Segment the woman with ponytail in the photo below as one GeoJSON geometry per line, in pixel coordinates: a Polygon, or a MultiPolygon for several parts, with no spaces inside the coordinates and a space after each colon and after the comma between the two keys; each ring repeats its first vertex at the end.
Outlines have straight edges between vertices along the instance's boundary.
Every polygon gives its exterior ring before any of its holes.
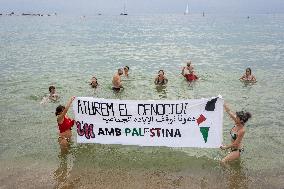
{"type": "Polygon", "coordinates": [[[233,128],[231,129],[230,133],[232,140],[231,144],[227,145],[224,145],[220,147],[223,150],[228,149],[232,150],[231,151],[226,157],[222,159],[221,163],[225,163],[238,159],[240,156],[240,154],[243,149],[242,148],[242,140],[245,133],[245,124],[251,117],[251,113],[242,111],[234,113],[233,114],[225,102],[224,107],[225,111],[226,111],[235,124],[233,128]]]}

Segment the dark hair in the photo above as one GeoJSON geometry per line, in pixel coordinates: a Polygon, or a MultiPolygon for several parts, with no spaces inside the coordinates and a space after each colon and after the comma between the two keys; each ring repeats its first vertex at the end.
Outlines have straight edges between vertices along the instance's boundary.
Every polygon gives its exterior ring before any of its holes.
{"type": "Polygon", "coordinates": [[[55,86],[51,86],[49,87],[49,91],[50,93],[52,89],[55,89],[55,86]]]}
{"type": "Polygon", "coordinates": [[[123,67],[126,68],[129,70],[131,69],[127,66],[123,67]]]}
{"type": "Polygon", "coordinates": [[[56,109],[55,115],[57,116],[58,115],[65,109],[65,106],[61,105],[59,105],[56,109]]]}
{"type": "Polygon", "coordinates": [[[191,66],[191,61],[188,61],[187,64],[188,67],[191,66]]]}
{"type": "MultiPolygon", "coordinates": [[[[92,79],[96,79],[96,85],[98,85],[98,82],[96,77],[94,76],[93,75],[92,79]]],[[[90,85],[93,86],[93,81],[92,82],[91,80],[90,85]]]]}
{"type": "Polygon", "coordinates": [[[123,69],[121,68],[119,68],[117,73],[120,75],[124,74],[123,73],[123,69]]]}
{"type": "Polygon", "coordinates": [[[246,72],[248,70],[250,73],[251,75],[251,68],[246,68],[246,72]]]}
{"type": "Polygon", "coordinates": [[[163,72],[163,76],[164,75],[164,71],[163,70],[159,70],[158,73],[161,72],[163,72]]]}
{"type": "Polygon", "coordinates": [[[242,111],[238,111],[240,112],[236,112],[237,118],[238,116],[243,124],[245,123],[252,117],[251,113],[242,111]]]}

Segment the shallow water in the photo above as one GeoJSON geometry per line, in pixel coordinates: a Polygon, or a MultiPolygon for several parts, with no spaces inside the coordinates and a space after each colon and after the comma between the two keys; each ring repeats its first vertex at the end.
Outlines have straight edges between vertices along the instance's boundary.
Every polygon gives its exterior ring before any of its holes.
{"type": "MultiPolygon", "coordinates": [[[[83,19],[76,17],[0,17],[0,51],[1,99],[0,168],[0,182],[3,188],[47,188],[93,188],[96,184],[96,188],[273,188],[279,188],[284,186],[283,128],[284,90],[283,82],[284,58],[284,15],[252,15],[249,20],[243,15],[207,15],[203,18],[199,15],[150,15],[146,16],[96,16],[83,19]],[[240,161],[234,163],[228,168],[219,166],[219,160],[226,154],[217,149],[205,149],[123,146],[117,145],[79,144],[73,143],[69,153],[61,154],[57,141],[57,129],[54,111],[57,104],[65,104],[69,96],[93,96],[101,98],[140,99],[181,99],[209,97],[221,94],[234,110],[244,109],[252,113],[253,118],[248,122],[244,141],[245,149],[240,161]],[[130,66],[130,79],[122,79],[125,90],[118,94],[111,92],[111,78],[116,69],[125,65],[130,66]],[[180,74],[182,66],[187,59],[191,59],[201,80],[189,86],[180,74]],[[59,102],[40,105],[42,97],[47,94],[49,85],[55,85],[61,97],[59,102]],[[241,83],[238,79],[243,73],[246,67],[251,67],[258,81],[255,85],[241,83]],[[169,80],[165,88],[156,88],[152,80],[159,69],[164,69],[169,80]],[[100,86],[95,91],[89,87],[88,82],[93,75],[97,76],[100,86]]],[[[224,142],[229,144],[229,131],[233,124],[225,115],[224,120],[224,142]]]]}

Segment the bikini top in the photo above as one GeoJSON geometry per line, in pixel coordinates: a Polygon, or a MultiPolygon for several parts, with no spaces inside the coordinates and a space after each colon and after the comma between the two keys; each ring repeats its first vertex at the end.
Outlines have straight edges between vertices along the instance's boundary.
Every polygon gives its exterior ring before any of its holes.
{"type": "Polygon", "coordinates": [[[230,133],[231,137],[234,141],[237,139],[237,132],[233,131],[233,129],[235,126],[231,129],[230,133]]]}
{"type": "Polygon", "coordinates": [[[71,130],[71,126],[72,128],[74,124],[74,120],[71,119],[66,116],[64,116],[64,120],[63,120],[62,124],[58,124],[59,129],[60,133],[62,133],[68,130],[71,130]]]}

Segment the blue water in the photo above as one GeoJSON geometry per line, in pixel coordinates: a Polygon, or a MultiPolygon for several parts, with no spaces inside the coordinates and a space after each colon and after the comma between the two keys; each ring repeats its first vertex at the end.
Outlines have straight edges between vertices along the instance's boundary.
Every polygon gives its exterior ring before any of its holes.
{"type": "MultiPolygon", "coordinates": [[[[4,188],[13,188],[13,184],[20,184],[24,188],[31,188],[38,185],[59,188],[84,186],[88,188],[96,184],[102,188],[132,188],[137,185],[148,189],[147,180],[155,188],[176,188],[186,186],[188,182],[192,182],[192,188],[211,188],[211,183],[220,180],[215,188],[276,188],[283,187],[284,168],[283,145],[284,75],[284,15],[277,14],[250,15],[250,20],[244,15],[207,15],[203,17],[197,14],[188,16],[180,15],[115,16],[96,16],[83,18],[68,16],[38,17],[0,16],[0,96],[1,118],[0,133],[0,179],[4,188]],[[218,163],[226,154],[217,149],[166,148],[107,145],[79,145],[73,142],[70,154],[61,155],[57,140],[57,128],[54,113],[57,104],[65,104],[69,96],[93,96],[101,98],[140,99],[181,99],[210,97],[221,94],[233,110],[246,110],[252,112],[253,118],[248,122],[244,140],[245,150],[240,161],[228,168],[223,169],[218,163]],[[121,94],[114,94],[111,90],[111,77],[117,69],[126,65],[130,66],[130,78],[122,81],[125,89],[121,94]],[[201,79],[193,85],[189,86],[180,73],[187,59],[191,59],[197,73],[201,79]],[[61,97],[59,102],[40,105],[42,97],[47,94],[49,85],[55,85],[61,97]],[[164,69],[169,80],[167,88],[157,89],[154,85],[154,77],[159,69],[164,69]],[[238,80],[248,66],[259,81],[253,85],[245,85],[238,80]],[[95,91],[89,87],[88,82],[93,75],[97,76],[100,87],[95,91]],[[101,181],[86,179],[89,175],[95,175],[101,181]],[[109,176],[113,178],[113,182],[107,182],[109,176]]],[[[229,131],[233,124],[226,115],[224,121],[224,142],[229,143],[229,131]]],[[[74,116],[70,110],[69,115],[74,116]]]]}

